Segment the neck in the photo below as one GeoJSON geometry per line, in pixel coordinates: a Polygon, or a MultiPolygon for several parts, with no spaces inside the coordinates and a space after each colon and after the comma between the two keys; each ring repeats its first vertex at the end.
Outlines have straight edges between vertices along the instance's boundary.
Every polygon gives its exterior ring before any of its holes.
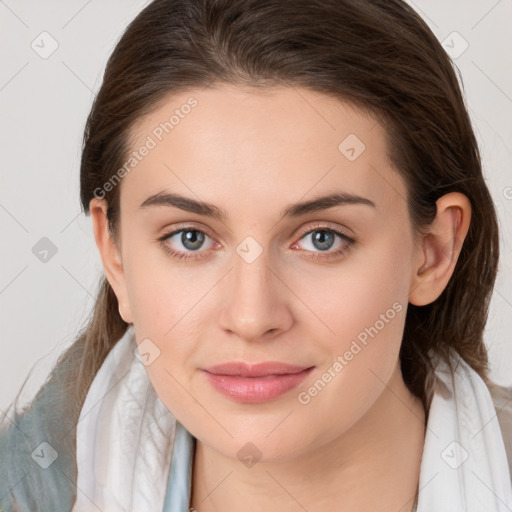
{"type": "Polygon", "coordinates": [[[425,413],[421,401],[412,395],[405,385],[398,364],[392,377],[377,400],[366,414],[347,431],[331,442],[291,460],[271,463],[258,463],[249,468],[197,441],[193,467],[191,506],[199,512],[231,512],[248,509],[275,511],[296,511],[302,508],[311,512],[328,510],[369,512],[374,510],[407,512],[412,509],[417,488],[425,433],[425,413]]]}

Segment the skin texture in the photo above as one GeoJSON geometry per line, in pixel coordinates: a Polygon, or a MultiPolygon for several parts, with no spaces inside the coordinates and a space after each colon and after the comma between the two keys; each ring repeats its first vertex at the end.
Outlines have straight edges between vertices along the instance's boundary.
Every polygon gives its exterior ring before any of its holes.
{"type": "Polygon", "coordinates": [[[437,200],[438,213],[426,237],[415,237],[407,210],[405,184],[389,163],[385,130],[374,118],[338,99],[302,88],[274,88],[264,92],[221,84],[211,89],[194,89],[170,97],[132,129],[132,148],[139,148],[156,127],[193,96],[198,103],[121,181],[120,241],[117,247],[107,231],[104,200],[91,200],[92,227],[107,277],[117,295],[122,319],[134,325],[138,343],[149,338],[161,353],[146,369],[159,398],[197,439],[191,505],[199,511],[278,510],[398,511],[411,510],[418,482],[425,430],[423,405],[405,387],[399,365],[399,353],[408,302],[418,305],[429,304],[441,294],[451,276],[470,221],[471,206],[464,194],[450,193],[437,200]],[[299,387],[263,404],[236,403],[212,388],[199,368],[234,360],[251,362],[278,361],[316,367],[299,387]],[[292,203],[311,200],[337,191],[360,195],[375,202],[375,208],[360,204],[346,204],[292,218],[281,218],[282,211],[292,203]],[[365,328],[374,327],[383,314],[388,320],[327,385],[305,405],[298,400],[347,350],[365,328]],[[166,206],[139,207],[151,195],[167,191],[210,203],[227,212],[224,221],[166,206]],[[208,236],[196,252],[181,244],[181,233],[164,242],[175,250],[200,257],[194,260],[173,259],[156,239],[179,229],[204,230],[208,236]],[[356,240],[352,247],[336,235],[330,249],[315,245],[312,230],[336,229],[356,240]],[[356,134],[366,149],[351,162],[337,146],[350,134],[356,134]],[[236,249],[250,235],[263,251],[249,264],[236,249]],[[236,455],[248,442],[258,461],[250,467],[236,455]],[[328,257],[345,246],[344,254],[328,257]]]}

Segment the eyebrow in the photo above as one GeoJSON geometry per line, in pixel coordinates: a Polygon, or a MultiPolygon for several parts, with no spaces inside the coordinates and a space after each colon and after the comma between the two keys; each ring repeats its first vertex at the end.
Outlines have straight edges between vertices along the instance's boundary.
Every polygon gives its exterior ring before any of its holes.
{"type": "MultiPolygon", "coordinates": [[[[200,201],[173,193],[160,192],[149,197],[140,205],[140,208],[146,208],[152,206],[167,206],[174,207],[189,212],[217,219],[224,222],[228,217],[226,211],[210,203],[200,201]]],[[[339,192],[320,197],[309,201],[292,204],[288,206],[282,211],[281,218],[288,217],[296,217],[313,212],[322,211],[337,206],[356,204],[361,204],[376,208],[375,203],[367,198],[356,195],[343,192],[339,192]]]]}

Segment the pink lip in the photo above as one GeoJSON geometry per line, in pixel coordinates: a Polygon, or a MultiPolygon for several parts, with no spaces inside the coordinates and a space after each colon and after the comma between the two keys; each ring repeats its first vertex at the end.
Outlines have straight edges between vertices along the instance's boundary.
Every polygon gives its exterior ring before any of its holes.
{"type": "Polygon", "coordinates": [[[300,384],[313,369],[313,367],[291,365],[279,362],[270,362],[255,364],[249,364],[242,362],[231,362],[203,369],[204,374],[212,386],[220,392],[236,401],[247,403],[260,403],[274,399],[300,384]]]}

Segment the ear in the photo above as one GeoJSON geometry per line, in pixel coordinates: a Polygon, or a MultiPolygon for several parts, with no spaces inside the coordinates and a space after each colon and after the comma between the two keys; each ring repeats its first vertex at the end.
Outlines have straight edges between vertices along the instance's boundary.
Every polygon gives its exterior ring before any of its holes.
{"type": "Polygon", "coordinates": [[[94,198],[90,201],[89,206],[93,229],[95,239],[101,258],[105,275],[115,294],[118,300],[119,312],[123,320],[128,324],[132,324],[132,314],[129,305],[125,274],[122,264],[120,245],[118,246],[113,239],[108,227],[107,212],[108,204],[104,199],[94,198]]]}
{"type": "Polygon", "coordinates": [[[465,238],[469,229],[471,217],[471,205],[469,200],[464,194],[453,192],[443,196],[436,201],[437,211],[436,217],[428,229],[428,233],[422,237],[417,246],[409,295],[409,302],[414,305],[421,306],[431,303],[439,297],[447,285],[452,275],[465,238]]]}

